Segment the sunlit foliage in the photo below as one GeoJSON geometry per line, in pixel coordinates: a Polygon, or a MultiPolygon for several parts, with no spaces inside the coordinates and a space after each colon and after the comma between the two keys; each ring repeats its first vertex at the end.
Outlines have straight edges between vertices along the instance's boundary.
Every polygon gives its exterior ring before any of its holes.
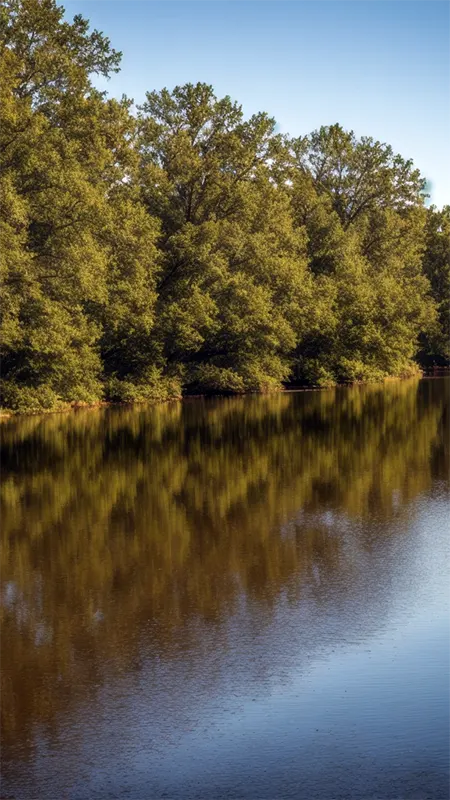
{"type": "Polygon", "coordinates": [[[53,0],[7,0],[1,4],[0,103],[0,271],[2,283],[1,405],[15,412],[48,410],[105,400],[154,401],[177,397],[184,391],[211,392],[272,391],[291,381],[315,385],[374,380],[417,373],[417,354],[426,363],[448,363],[448,259],[449,247],[448,212],[424,209],[424,180],[416,168],[387,145],[331,125],[296,140],[276,133],[276,122],[264,112],[246,118],[241,107],[228,97],[218,98],[204,82],[150,92],[137,110],[128,99],[114,100],[93,88],[92,75],[108,76],[119,69],[120,54],[78,14],[70,23],[53,0]]]}

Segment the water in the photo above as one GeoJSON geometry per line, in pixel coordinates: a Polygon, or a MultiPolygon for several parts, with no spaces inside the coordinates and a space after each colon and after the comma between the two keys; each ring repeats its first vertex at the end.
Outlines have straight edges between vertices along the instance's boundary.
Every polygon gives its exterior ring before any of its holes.
{"type": "Polygon", "coordinates": [[[449,797],[449,668],[448,381],[440,378],[349,389],[227,399],[198,399],[151,409],[116,408],[6,421],[2,426],[2,796],[21,800],[190,799],[365,798],[418,800],[449,797]]]}

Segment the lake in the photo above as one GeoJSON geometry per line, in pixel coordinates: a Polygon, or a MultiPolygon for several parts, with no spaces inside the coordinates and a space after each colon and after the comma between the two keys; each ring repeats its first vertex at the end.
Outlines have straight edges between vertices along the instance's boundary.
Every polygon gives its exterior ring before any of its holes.
{"type": "Polygon", "coordinates": [[[437,378],[328,390],[230,398],[197,398],[151,408],[121,407],[6,420],[2,424],[2,796],[25,800],[104,800],[108,798],[197,800],[266,798],[415,800],[449,798],[449,481],[448,378],[437,378]]]}

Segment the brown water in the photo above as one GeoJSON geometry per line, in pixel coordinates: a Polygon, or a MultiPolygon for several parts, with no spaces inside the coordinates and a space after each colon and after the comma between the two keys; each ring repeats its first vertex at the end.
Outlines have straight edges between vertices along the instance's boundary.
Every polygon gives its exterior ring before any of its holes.
{"type": "Polygon", "coordinates": [[[449,672],[448,379],[432,379],[350,389],[228,399],[198,399],[151,409],[112,409],[6,421],[2,426],[2,796],[25,800],[252,798],[447,799],[449,790],[449,672]]]}

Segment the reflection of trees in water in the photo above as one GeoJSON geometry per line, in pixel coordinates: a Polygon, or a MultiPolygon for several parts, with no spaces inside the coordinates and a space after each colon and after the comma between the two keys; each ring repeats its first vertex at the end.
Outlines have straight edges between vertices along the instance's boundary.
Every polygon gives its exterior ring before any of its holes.
{"type": "Polygon", "coordinates": [[[148,621],[152,619],[152,648],[166,657],[175,636],[180,648],[196,649],[195,618],[221,626],[243,598],[272,608],[284,588],[294,603],[306,581],[320,594],[320,584],[348,569],[339,537],[332,534],[336,518],[365,523],[374,517],[387,521],[406,512],[409,502],[428,489],[436,477],[446,478],[443,381],[426,381],[273,396],[191,401],[147,410],[121,409],[9,421],[3,425],[2,541],[3,545],[3,745],[24,739],[35,721],[55,725],[55,712],[82,701],[111,670],[128,669],[137,661],[148,621]]]}

